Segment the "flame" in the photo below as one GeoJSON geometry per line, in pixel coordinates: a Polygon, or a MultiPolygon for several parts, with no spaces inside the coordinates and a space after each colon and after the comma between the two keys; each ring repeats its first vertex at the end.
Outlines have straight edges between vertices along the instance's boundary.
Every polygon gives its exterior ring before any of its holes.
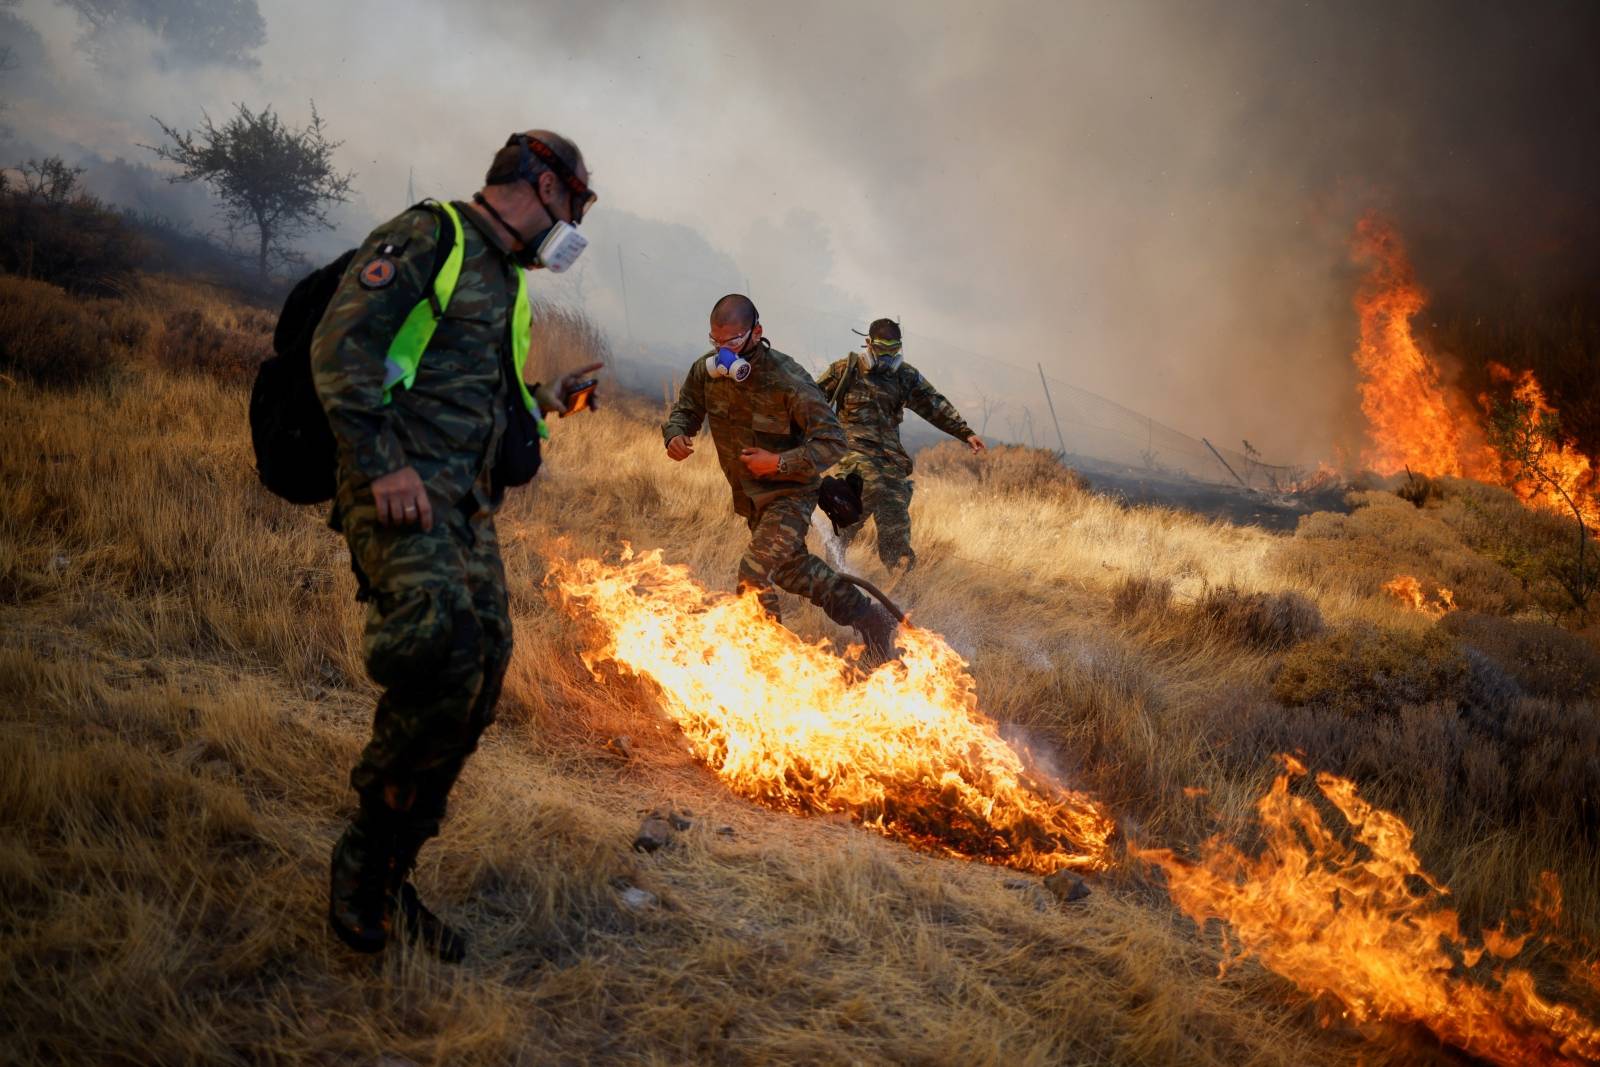
{"type": "MultiPolygon", "coordinates": [[[[1564,442],[1542,455],[1556,485],[1526,475],[1512,459],[1501,455],[1488,441],[1484,420],[1493,403],[1489,395],[1480,396],[1476,409],[1459,389],[1443,381],[1437,363],[1423,352],[1412,334],[1411,320],[1427,304],[1404,247],[1392,225],[1370,214],[1358,223],[1352,245],[1353,257],[1367,266],[1367,275],[1354,300],[1361,327],[1354,360],[1362,378],[1359,390],[1372,444],[1361,456],[1366,465],[1386,477],[1406,470],[1429,476],[1465,477],[1510,488],[1528,506],[1568,514],[1575,508],[1586,525],[1600,527],[1600,482],[1591,460],[1564,442]]],[[[1556,415],[1531,370],[1516,372],[1491,363],[1491,379],[1538,416],[1556,415]]]]}
{"type": "Polygon", "coordinates": [[[1305,494],[1314,493],[1341,484],[1344,478],[1337,466],[1326,461],[1320,461],[1314,470],[1303,473],[1289,481],[1284,488],[1285,492],[1292,494],[1305,494]]]}
{"type": "Polygon", "coordinates": [[[766,615],[755,598],[707,592],[683,566],[665,564],[658,549],[635,557],[629,549],[616,566],[597,559],[554,560],[551,579],[568,609],[600,630],[602,645],[582,658],[593,673],[606,663],[656,683],[663,708],[677,722],[694,753],[736,792],[778,809],[807,813],[842,812],[877,831],[935,850],[1042,873],[1067,868],[1093,870],[1107,868],[1114,822],[1098,803],[1030,771],[976,705],[975,684],[963,660],[935,634],[907,625],[899,632],[904,658],[863,677],[821,643],[810,644],[766,615]]]}
{"type": "MultiPolygon", "coordinates": [[[[1551,475],[1552,482],[1520,477],[1512,471],[1511,486],[1524,503],[1547,510],[1565,513],[1575,506],[1588,527],[1600,528],[1600,487],[1592,460],[1575,449],[1568,443],[1562,442],[1542,456],[1543,464],[1551,475]]],[[[1557,415],[1531,370],[1515,372],[1498,363],[1490,363],[1489,368],[1492,381],[1509,386],[1516,401],[1527,406],[1535,419],[1557,415]]],[[[1482,401],[1486,408],[1491,401],[1485,396],[1482,401]]]]}
{"type": "Polygon", "coordinates": [[[1401,819],[1362,800],[1351,781],[1324,773],[1316,775],[1317,787],[1349,824],[1353,845],[1328,828],[1311,800],[1289,794],[1290,779],[1307,773],[1303,765],[1285,755],[1284,768],[1257,806],[1265,847],[1255,860],[1218,836],[1207,841],[1197,863],[1161,848],[1137,853],[1165,870],[1172,899],[1198,923],[1217,918],[1229,924],[1238,959],[1251,955],[1313,996],[1330,998],[1347,1018],[1362,1021],[1382,1019],[1423,1024],[1445,1041],[1479,1057],[1502,1063],[1565,1063],[1600,1057],[1600,1028],[1574,1008],[1540,995],[1529,970],[1510,966],[1529,939],[1493,930],[1474,938],[1463,935],[1456,911],[1443,905],[1449,890],[1426,873],[1413,851],[1411,830],[1401,819]]]}
{"type": "MultiPolygon", "coordinates": [[[[594,629],[599,642],[583,661],[598,679],[613,671],[649,680],[694,753],[736,792],[777,809],[805,813],[840,812],[877,831],[931,850],[1039,872],[1109,868],[1114,822],[1099,804],[1032,771],[978,708],[967,664],[936,635],[907,625],[901,630],[904,658],[864,676],[821,643],[809,643],[766,616],[755,597],[710,593],[681,566],[665,564],[659,549],[637,556],[627,549],[615,565],[596,559],[552,559],[550,581],[567,609],[594,629]]],[[[1349,826],[1343,835],[1326,826],[1314,802],[1290,794],[1290,780],[1307,774],[1304,766],[1285,755],[1285,769],[1257,805],[1265,848],[1253,859],[1220,835],[1209,839],[1196,862],[1164,849],[1133,850],[1135,855],[1164,869],[1173,901],[1200,924],[1215,917],[1230,925],[1228,965],[1249,955],[1353,1020],[1416,1023],[1475,1056],[1503,1063],[1569,1063],[1600,1056],[1600,1028],[1576,1008],[1540,992],[1522,957],[1529,944],[1564,953],[1573,988],[1600,989],[1593,951],[1561,937],[1559,883],[1547,871],[1533,906],[1512,916],[1523,933],[1495,927],[1469,936],[1445,901],[1450,891],[1421,867],[1404,820],[1363,800],[1350,780],[1319,773],[1315,784],[1349,826]]],[[[1404,576],[1390,583],[1425,603],[1417,580],[1404,576]]],[[[1206,790],[1190,786],[1184,795],[1199,799],[1206,790]]],[[[1438,612],[1453,606],[1443,589],[1438,612]]]]}
{"type": "Polygon", "coordinates": [[[1385,583],[1382,588],[1406,606],[1437,620],[1456,608],[1452,590],[1441,586],[1436,588],[1435,599],[1430,604],[1419,580],[1413,576],[1401,575],[1385,583]]]}
{"type": "Polygon", "coordinates": [[[1476,477],[1494,467],[1472,413],[1456,392],[1442,383],[1437,365],[1417,346],[1409,322],[1427,303],[1399,237],[1390,225],[1371,215],[1358,222],[1352,251],[1355,258],[1367,262],[1369,271],[1355,299],[1361,331],[1354,359],[1362,377],[1360,388],[1362,410],[1369,422],[1372,447],[1363,453],[1363,462],[1380,474],[1392,475],[1406,468],[1434,476],[1476,477]]]}

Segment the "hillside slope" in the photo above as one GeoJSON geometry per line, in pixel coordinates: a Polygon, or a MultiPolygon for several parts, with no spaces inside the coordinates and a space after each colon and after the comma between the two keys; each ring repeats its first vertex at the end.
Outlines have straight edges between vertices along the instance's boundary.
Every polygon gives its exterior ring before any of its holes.
{"type": "MultiPolygon", "coordinates": [[[[444,836],[423,853],[422,892],[476,938],[469,962],[453,969],[400,949],[375,962],[347,954],[324,930],[326,855],[354,800],[344,778],[365,735],[373,692],[359,667],[359,614],[341,544],[315,511],[282,505],[254,483],[239,381],[177,369],[145,348],[148,329],[127,343],[112,382],[49,390],[20,377],[0,391],[0,744],[10,757],[0,769],[0,994],[17,1024],[3,1057],[13,1063],[374,1062],[385,1053],[422,1063],[1132,1063],[1297,1064],[1449,1060],[1423,1029],[1328,1022],[1303,993],[1250,961],[1217,976],[1222,944],[1173,909],[1149,869],[1131,862],[1096,880],[1088,900],[1060,905],[1031,876],[916,851],[841,820],[770,812],[733,795],[691,757],[645,683],[597,681],[579,658],[596,636],[557,605],[544,581],[551,561],[657,546],[713,587],[728,585],[744,538],[709,450],[671,466],[645,409],[610,410],[560,423],[538,485],[511,498],[501,520],[518,640],[499,720],[464,776],[444,836]],[[675,845],[648,856],[629,849],[642,812],[671,805],[692,821],[675,845]]],[[[1566,934],[1593,939],[1600,926],[1595,814],[1586,804],[1600,782],[1600,655],[1588,641],[1532,620],[1539,593],[1480,547],[1516,508],[1504,495],[1460,486],[1422,511],[1388,494],[1369,493],[1351,516],[1312,516],[1292,538],[1089,496],[1041,457],[1018,450],[979,468],[934,461],[919,478],[915,516],[922,567],[893,591],[970,661],[981,707],[1108,805],[1132,840],[1191,849],[1213,831],[1241,832],[1283,749],[1345,775],[1412,823],[1419,853],[1473,924],[1503,919],[1548,868],[1566,885],[1566,934]],[[1400,572],[1454,588],[1460,617],[1435,623],[1380,588],[1400,572]]],[[[807,605],[789,620],[808,637],[844,637],[807,605]]],[[[0,311],[15,330],[35,292],[12,286],[0,311]]],[[[881,580],[862,547],[851,562],[881,580]]]]}

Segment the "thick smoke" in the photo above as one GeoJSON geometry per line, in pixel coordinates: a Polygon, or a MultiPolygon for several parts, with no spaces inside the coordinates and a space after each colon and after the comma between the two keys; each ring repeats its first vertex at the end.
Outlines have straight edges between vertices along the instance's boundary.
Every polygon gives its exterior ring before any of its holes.
{"type": "Polygon", "coordinates": [[[150,57],[164,67],[181,68],[210,65],[255,66],[254,52],[265,42],[265,24],[255,0],[59,0],[88,27],[80,45],[104,65],[115,64],[121,51],[121,42],[130,31],[145,30],[160,43],[150,57]]]}
{"type": "Polygon", "coordinates": [[[179,68],[160,21],[124,19],[117,65],[84,53],[85,21],[57,1],[30,0],[18,10],[43,36],[44,52],[5,117],[19,143],[141,159],[135,145],[155,136],[148,114],[190,126],[201,110],[271,102],[296,123],[313,97],[358,174],[360,224],[404,207],[408,185],[419,195],[462,195],[476,186],[488,153],[511,129],[550,125],[584,144],[602,200],[589,228],[597,243],[580,275],[541,284],[584,299],[616,333],[648,346],[698,344],[709,303],[728,288],[751,288],[779,343],[816,366],[851,345],[850,328],[882,313],[904,318],[909,357],[975,407],[978,381],[999,394],[1033,388],[1033,364],[1183,429],[1232,445],[1247,437],[1270,458],[1315,459],[1352,423],[1354,322],[1346,244],[1354,219],[1373,207],[1396,217],[1428,286],[1562,290],[1596,277],[1600,67],[1590,61],[1600,9],[1582,3],[1163,3],[654,5],[598,0],[525,4],[358,3],[304,7],[262,0],[265,42],[218,49],[229,63],[179,68]]]}

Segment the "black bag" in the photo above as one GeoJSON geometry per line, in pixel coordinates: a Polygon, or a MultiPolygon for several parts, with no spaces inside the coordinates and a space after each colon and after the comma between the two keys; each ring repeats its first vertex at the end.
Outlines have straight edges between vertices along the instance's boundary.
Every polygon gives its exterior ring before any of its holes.
{"type": "Polygon", "coordinates": [[[524,404],[511,354],[510,336],[501,348],[501,368],[505,387],[506,425],[491,472],[491,497],[497,506],[506,489],[526,485],[534,478],[541,464],[541,441],[536,417],[524,404]]]}
{"type": "Polygon", "coordinates": [[[351,250],[297,282],[287,298],[274,331],[273,346],[276,354],[261,363],[250,396],[249,419],[258,475],[264,487],[295,504],[315,504],[331,499],[336,487],[336,445],[314,383],[310,355],[312,336],[356,250],[351,250]]]}
{"type": "Polygon", "coordinates": [[[822,478],[819,499],[820,507],[832,522],[836,534],[862,520],[864,509],[862,494],[864,481],[860,473],[852,471],[843,478],[831,475],[822,478]]]}
{"type": "MultiPolygon", "coordinates": [[[[313,335],[357,250],[353,249],[298,281],[286,300],[274,330],[273,347],[276,354],[260,364],[252,389],[248,413],[258,476],[266,489],[295,504],[318,504],[332,499],[337,485],[337,447],[316,389],[310,361],[313,335]]],[[[431,210],[440,220],[440,236],[427,288],[431,301],[433,283],[454,244],[454,229],[441,209],[428,202],[415,206],[431,210]]]]}

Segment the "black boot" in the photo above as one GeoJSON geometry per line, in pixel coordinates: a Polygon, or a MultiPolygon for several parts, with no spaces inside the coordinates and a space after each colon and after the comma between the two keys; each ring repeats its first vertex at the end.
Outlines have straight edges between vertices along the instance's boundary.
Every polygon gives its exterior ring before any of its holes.
{"type": "Polygon", "coordinates": [[[899,658],[901,651],[895,644],[895,637],[898,627],[896,619],[885,609],[877,604],[868,602],[862,612],[853,620],[852,625],[865,644],[865,649],[861,659],[861,668],[870,671],[890,660],[899,658]]]}
{"type": "Polygon", "coordinates": [[[437,916],[421,902],[415,887],[408,878],[425,837],[401,833],[394,862],[389,872],[388,893],[398,931],[408,942],[422,946],[443,962],[452,964],[461,962],[467,951],[466,939],[437,916]]]}
{"type": "Polygon", "coordinates": [[[349,825],[333,850],[331,866],[329,920],[331,929],[348,946],[357,952],[374,953],[381,951],[387,943],[389,916],[387,891],[394,840],[393,830],[387,821],[363,811],[349,825]]]}

